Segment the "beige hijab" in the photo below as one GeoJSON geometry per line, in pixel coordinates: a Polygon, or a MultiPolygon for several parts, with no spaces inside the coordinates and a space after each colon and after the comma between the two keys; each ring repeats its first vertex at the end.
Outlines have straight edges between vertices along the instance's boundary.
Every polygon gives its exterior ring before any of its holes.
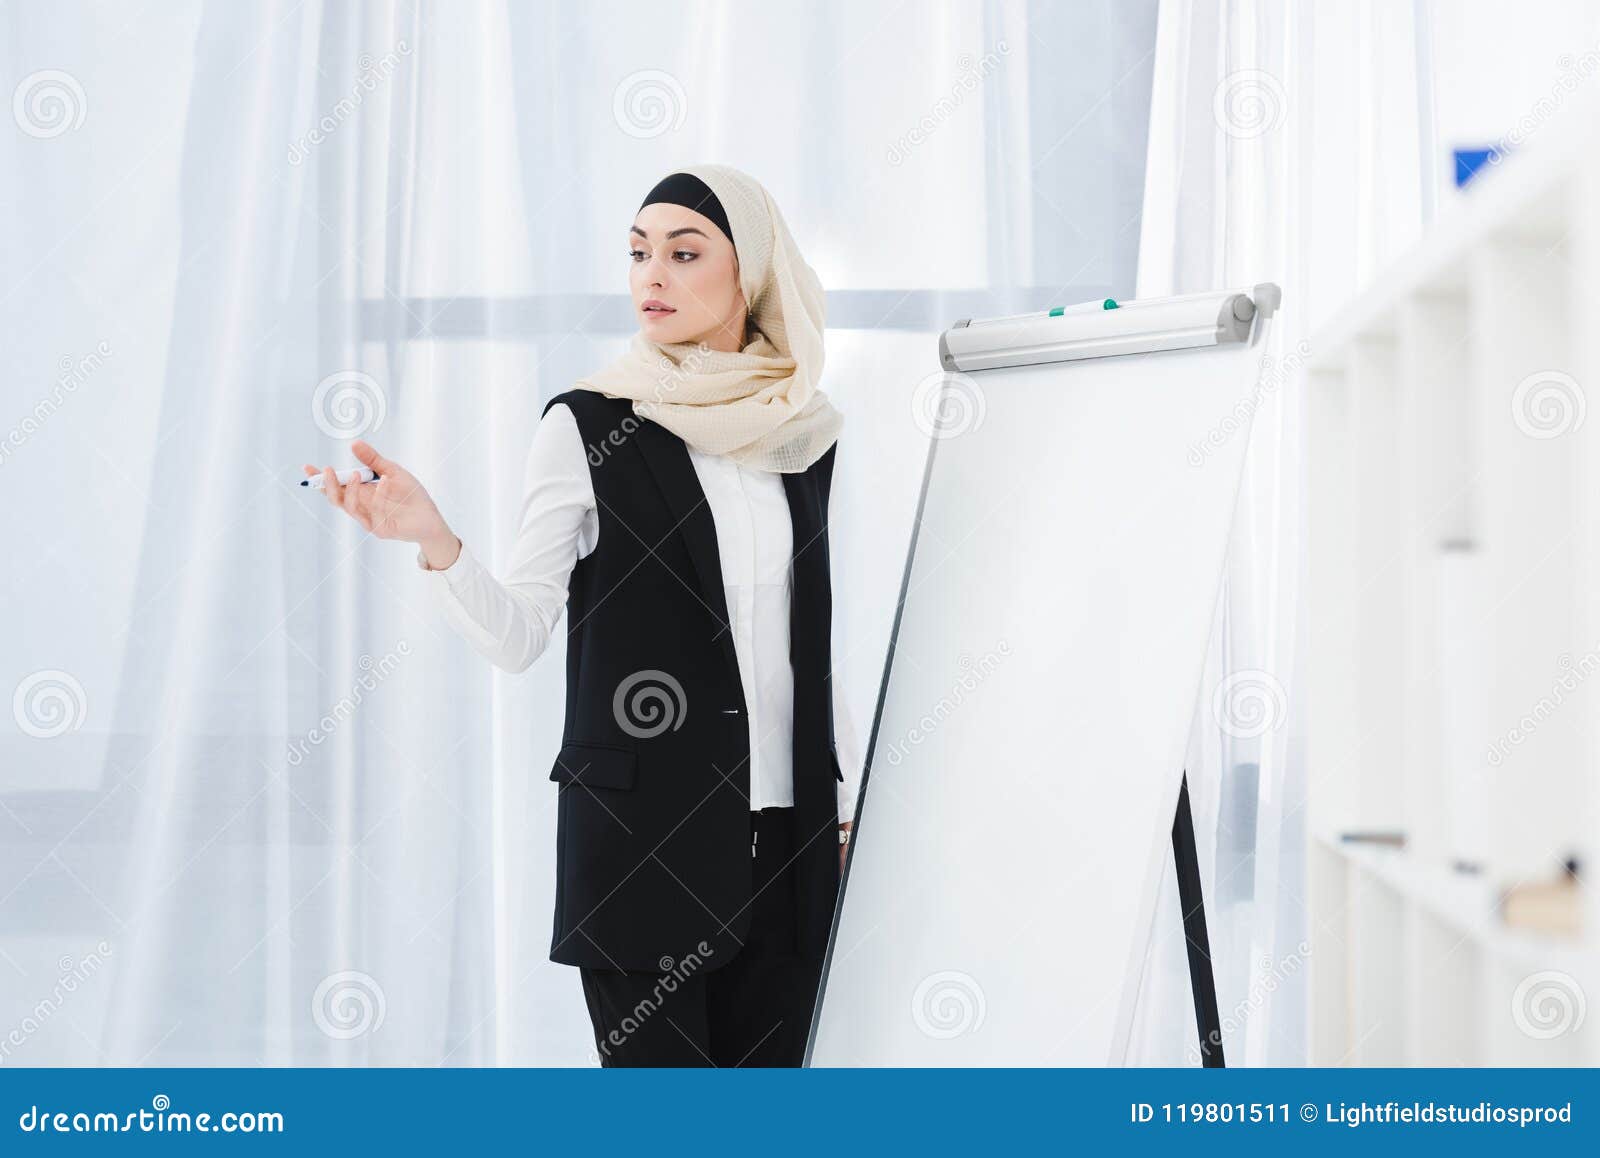
{"type": "Polygon", "coordinates": [[[801,256],[773,199],[757,181],[737,169],[720,165],[692,165],[679,170],[699,177],[720,200],[731,227],[741,286],[757,334],[738,353],[714,351],[693,343],[656,343],[640,332],[622,358],[578,381],[575,386],[633,400],[633,414],[660,424],[700,451],[725,455],[739,463],[772,472],[802,473],[835,443],[844,418],[818,386],[824,355],[824,296],[820,281],[801,256]]]}

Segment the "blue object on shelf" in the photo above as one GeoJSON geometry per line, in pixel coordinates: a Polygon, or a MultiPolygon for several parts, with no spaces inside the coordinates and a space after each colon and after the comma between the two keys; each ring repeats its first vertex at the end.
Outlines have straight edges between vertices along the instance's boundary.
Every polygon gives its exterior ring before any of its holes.
{"type": "Polygon", "coordinates": [[[1457,149],[1453,151],[1455,166],[1455,185],[1460,188],[1468,184],[1483,167],[1496,161],[1505,154],[1493,146],[1482,149],[1457,149]]]}

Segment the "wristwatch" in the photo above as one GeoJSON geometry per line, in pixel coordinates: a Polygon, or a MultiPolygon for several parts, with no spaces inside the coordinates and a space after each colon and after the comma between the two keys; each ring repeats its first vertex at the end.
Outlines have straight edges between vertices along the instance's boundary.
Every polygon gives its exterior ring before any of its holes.
{"type": "Polygon", "coordinates": [[[852,830],[840,827],[838,831],[839,839],[839,844],[842,846],[848,844],[852,830]]]}

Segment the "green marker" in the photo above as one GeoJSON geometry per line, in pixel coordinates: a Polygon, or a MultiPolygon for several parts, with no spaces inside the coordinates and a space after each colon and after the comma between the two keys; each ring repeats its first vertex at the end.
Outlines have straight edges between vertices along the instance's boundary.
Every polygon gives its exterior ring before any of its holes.
{"type": "Polygon", "coordinates": [[[1056,318],[1068,314],[1098,312],[1120,308],[1119,303],[1110,297],[1099,301],[1093,301],[1065,306],[1059,306],[1048,310],[1025,314],[974,320],[964,320],[956,324],[961,327],[981,327],[993,325],[1002,325],[1014,327],[1049,318],[1056,318]]]}
{"type": "Polygon", "coordinates": [[[1080,305],[1056,307],[1048,311],[1048,317],[1059,317],[1068,312],[1089,312],[1097,310],[1109,310],[1119,308],[1118,302],[1111,298],[1107,298],[1099,303],[1084,303],[1080,305]]]}

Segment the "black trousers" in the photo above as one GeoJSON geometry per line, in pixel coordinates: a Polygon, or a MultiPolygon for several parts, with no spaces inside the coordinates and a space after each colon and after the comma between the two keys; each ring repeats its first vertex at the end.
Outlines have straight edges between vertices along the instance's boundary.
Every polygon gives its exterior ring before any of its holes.
{"type": "Polygon", "coordinates": [[[808,959],[797,954],[794,857],[796,848],[792,807],[777,807],[751,812],[754,899],[750,934],[732,959],[707,970],[687,959],[662,973],[579,968],[601,1066],[714,1067],[800,1066],[803,1057],[822,969],[822,958],[808,959]]]}

